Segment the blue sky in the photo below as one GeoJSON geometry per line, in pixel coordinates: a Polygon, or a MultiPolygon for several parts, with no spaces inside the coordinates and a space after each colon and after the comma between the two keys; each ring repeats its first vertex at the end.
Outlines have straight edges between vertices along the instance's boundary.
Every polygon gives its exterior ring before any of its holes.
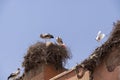
{"type": "MultiPolygon", "coordinates": [[[[43,40],[39,38],[39,34],[42,33],[50,33],[54,35],[55,37],[60,36],[62,37],[65,43],[70,49],[72,53],[72,59],[68,61],[67,65],[66,66],[67,68],[71,68],[75,66],[77,62],[78,63],[79,63],[89,56],[94,50],[94,49],[100,45],[100,44],[95,41],[96,33],[100,30],[106,34],[109,35],[110,31],[111,31],[113,26],[112,23],[120,19],[120,1],[118,0],[0,0],[0,37],[1,35],[0,42],[0,65],[1,63],[0,70],[0,80],[6,80],[10,73],[14,71],[19,67],[21,68],[21,64],[23,60],[23,57],[26,53],[29,46],[37,42],[37,41],[41,41],[43,40]]],[[[107,37],[101,42],[103,43],[107,38],[107,37]]],[[[54,39],[53,42],[55,41],[54,39]]]]}

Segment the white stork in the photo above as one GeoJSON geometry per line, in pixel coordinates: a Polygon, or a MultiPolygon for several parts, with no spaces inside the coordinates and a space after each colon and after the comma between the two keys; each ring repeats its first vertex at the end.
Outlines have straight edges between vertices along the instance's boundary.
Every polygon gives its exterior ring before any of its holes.
{"type": "Polygon", "coordinates": [[[45,39],[45,43],[47,39],[55,38],[54,37],[54,36],[48,33],[44,33],[46,34],[40,34],[40,38],[45,39]]]}
{"type": "Polygon", "coordinates": [[[65,48],[65,43],[64,45],[62,38],[58,37],[56,39],[58,45],[64,46],[65,48]]]}
{"type": "Polygon", "coordinates": [[[105,34],[101,33],[101,31],[99,31],[96,37],[96,41],[99,42],[105,37],[105,34]]]}
{"type": "Polygon", "coordinates": [[[14,79],[13,80],[17,78],[20,73],[20,68],[18,68],[16,72],[11,73],[9,77],[8,76],[8,80],[10,79],[14,79]]]}

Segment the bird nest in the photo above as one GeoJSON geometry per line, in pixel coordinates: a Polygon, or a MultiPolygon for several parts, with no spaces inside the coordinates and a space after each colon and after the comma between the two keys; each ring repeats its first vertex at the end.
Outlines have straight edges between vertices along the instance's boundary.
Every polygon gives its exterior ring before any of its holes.
{"type": "MultiPolygon", "coordinates": [[[[87,70],[89,70],[91,72],[90,79],[91,80],[92,80],[92,75],[93,73],[95,68],[100,64],[101,64],[106,57],[107,55],[108,57],[113,50],[113,48],[117,50],[120,50],[120,21],[118,21],[114,26],[110,36],[106,42],[99,47],[95,49],[95,51],[86,59],[80,64],[80,66],[87,70]]],[[[110,66],[106,64],[108,71],[113,71],[115,67],[113,69],[113,66],[110,66]]],[[[113,64],[119,64],[117,63],[111,63],[111,64],[115,65],[113,64]]]]}
{"type": "Polygon", "coordinates": [[[28,50],[26,55],[24,56],[24,60],[22,64],[22,65],[24,68],[25,72],[27,72],[32,69],[36,67],[40,64],[47,64],[49,63],[54,65],[56,69],[58,69],[63,68],[66,63],[67,59],[71,58],[70,57],[70,53],[68,49],[64,46],[61,46],[55,43],[54,44],[52,43],[48,46],[46,46],[46,43],[42,42],[38,42],[35,44],[30,46],[28,50]]]}

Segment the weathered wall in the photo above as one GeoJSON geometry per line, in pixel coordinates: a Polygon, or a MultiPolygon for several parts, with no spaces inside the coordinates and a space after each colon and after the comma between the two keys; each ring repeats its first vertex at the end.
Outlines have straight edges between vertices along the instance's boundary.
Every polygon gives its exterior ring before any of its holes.
{"type": "Polygon", "coordinates": [[[41,65],[38,67],[29,71],[30,72],[25,73],[25,75],[23,79],[24,80],[48,80],[53,77],[63,72],[64,70],[65,72],[65,69],[57,70],[56,69],[54,66],[55,65],[48,64],[45,64],[41,65]]]}
{"type": "Polygon", "coordinates": [[[86,72],[84,76],[80,79],[78,79],[76,73],[73,71],[57,79],[54,80],[89,80],[89,72],[86,72]]]}
{"type": "Polygon", "coordinates": [[[44,78],[44,74],[42,73],[39,74],[30,79],[31,80],[46,80],[44,78]]]}
{"type": "MultiPolygon", "coordinates": [[[[97,65],[97,66],[94,71],[93,74],[93,79],[96,80],[120,80],[120,50],[115,48],[113,48],[111,52],[105,57],[101,63],[102,64],[97,65]]],[[[77,78],[77,76],[74,70],[72,70],[72,71],[55,79],[52,80],[78,80],[77,78]]],[[[87,73],[82,77],[84,78],[78,79],[81,80],[89,80],[89,72],[85,72],[87,73]]],[[[80,73],[80,69],[79,67],[79,71],[80,73]]]]}
{"type": "Polygon", "coordinates": [[[103,62],[99,65],[97,66],[95,70],[93,76],[94,74],[94,80],[120,80],[120,50],[115,48],[113,48],[112,53],[111,51],[110,55],[106,56],[104,60],[104,62],[103,62]],[[105,68],[108,66],[109,68],[105,68]],[[109,69],[109,71],[107,70],[109,69]]]}
{"type": "Polygon", "coordinates": [[[46,65],[44,68],[44,80],[48,80],[53,77],[63,72],[64,70],[65,72],[65,69],[57,70],[55,69],[54,65],[46,65]]]}
{"type": "Polygon", "coordinates": [[[103,64],[99,65],[95,70],[94,75],[93,73],[94,80],[120,80],[120,66],[116,67],[114,71],[113,72],[109,72],[106,67],[104,62],[103,64]]]}
{"type": "MultiPolygon", "coordinates": [[[[36,79],[31,79],[37,76],[41,76],[40,80],[45,80],[43,79],[42,79],[44,75],[43,72],[43,65],[39,65],[39,67],[37,67],[33,69],[32,69],[26,73],[25,74],[23,78],[23,80],[32,80],[30,79],[34,80],[38,80],[36,79]]],[[[32,64],[31,63],[31,65],[32,65],[32,64]]]]}
{"type": "MultiPolygon", "coordinates": [[[[89,80],[89,71],[86,71],[84,76],[80,79],[78,79],[76,74],[75,69],[70,69],[72,70],[66,71],[50,79],[51,80],[89,80]]],[[[81,74],[80,72],[79,75],[81,74]]],[[[79,69],[79,71],[80,71],[80,70],[79,69]]]]}

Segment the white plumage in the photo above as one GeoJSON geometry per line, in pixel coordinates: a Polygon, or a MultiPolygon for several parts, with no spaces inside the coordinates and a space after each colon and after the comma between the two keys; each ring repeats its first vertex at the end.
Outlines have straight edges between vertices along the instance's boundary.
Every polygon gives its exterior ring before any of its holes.
{"type": "Polygon", "coordinates": [[[65,43],[64,45],[62,38],[58,37],[56,39],[58,45],[63,46],[65,47],[65,43]]]}
{"type": "Polygon", "coordinates": [[[44,39],[46,44],[46,42],[51,42],[49,40],[52,38],[54,38],[54,36],[48,33],[44,33],[46,34],[40,34],[40,38],[44,39]]]}
{"type": "Polygon", "coordinates": [[[62,38],[58,37],[57,36],[56,40],[59,45],[63,44],[62,38]]]}
{"type": "Polygon", "coordinates": [[[54,36],[48,33],[44,33],[46,34],[40,34],[40,37],[43,39],[49,39],[54,38],[54,36]]]}
{"type": "Polygon", "coordinates": [[[20,68],[18,68],[16,72],[11,73],[9,77],[8,76],[8,80],[10,79],[14,79],[13,80],[17,78],[20,73],[20,68]]]}
{"type": "Polygon", "coordinates": [[[100,32],[102,31],[99,31],[96,37],[96,41],[98,41],[98,42],[102,40],[105,36],[106,35],[100,32]]]}

